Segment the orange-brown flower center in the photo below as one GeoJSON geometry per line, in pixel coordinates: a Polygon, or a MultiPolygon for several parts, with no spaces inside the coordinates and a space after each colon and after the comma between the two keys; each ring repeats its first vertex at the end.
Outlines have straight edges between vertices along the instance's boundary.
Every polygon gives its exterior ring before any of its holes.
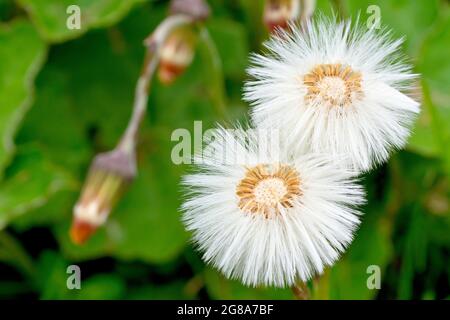
{"type": "Polygon", "coordinates": [[[281,208],[288,208],[293,206],[293,202],[298,195],[299,197],[302,193],[300,189],[300,178],[296,169],[290,166],[278,164],[274,165],[261,164],[252,168],[248,168],[245,176],[237,186],[236,193],[239,199],[238,207],[244,212],[254,214],[262,214],[267,218],[280,213],[281,208]]]}
{"type": "Polygon", "coordinates": [[[307,92],[305,96],[305,101],[308,103],[315,103],[331,107],[348,106],[358,99],[362,99],[363,95],[361,84],[362,80],[361,73],[353,70],[351,67],[337,63],[338,64],[321,64],[314,67],[309,73],[304,76],[303,81],[304,84],[307,88],[307,92]]]}

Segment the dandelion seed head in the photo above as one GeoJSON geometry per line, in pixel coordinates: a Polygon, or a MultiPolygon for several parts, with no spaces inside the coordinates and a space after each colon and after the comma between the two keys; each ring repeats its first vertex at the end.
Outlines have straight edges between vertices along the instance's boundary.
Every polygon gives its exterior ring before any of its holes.
{"type": "Polygon", "coordinates": [[[252,79],[246,82],[244,98],[252,105],[251,117],[256,128],[279,128],[283,139],[292,143],[292,147],[299,152],[325,153],[334,158],[344,155],[348,158],[346,165],[358,171],[367,171],[377,165],[386,161],[393,150],[403,148],[409,136],[413,122],[420,111],[419,104],[406,93],[412,91],[417,74],[412,73],[412,67],[401,52],[402,39],[394,39],[388,30],[368,29],[363,23],[347,21],[340,22],[335,18],[328,18],[320,16],[301,27],[291,25],[290,32],[280,30],[266,43],[267,53],[252,55],[252,65],[248,71],[252,79]]]}
{"type": "Polygon", "coordinates": [[[247,286],[265,286],[285,287],[293,285],[297,280],[305,281],[323,272],[324,268],[333,264],[349,244],[359,223],[359,211],[355,208],[364,202],[364,193],[355,180],[355,172],[341,168],[339,161],[322,154],[292,155],[289,148],[281,147],[278,151],[276,143],[260,151],[257,134],[246,135],[245,130],[233,130],[233,135],[224,129],[219,129],[218,138],[211,142],[211,148],[216,152],[208,153],[196,172],[182,178],[186,191],[186,200],[182,205],[184,225],[192,234],[193,240],[204,260],[222,272],[226,277],[238,279],[247,286]],[[239,159],[234,162],[220,160],[227,159],[239,159]]]}

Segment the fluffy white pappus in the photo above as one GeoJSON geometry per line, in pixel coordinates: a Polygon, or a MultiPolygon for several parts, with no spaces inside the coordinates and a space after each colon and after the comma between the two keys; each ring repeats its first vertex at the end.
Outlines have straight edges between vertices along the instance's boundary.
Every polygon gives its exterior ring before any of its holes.
{"type": "Polygon", "coordinates": [[[370,29],[357,21],[336,22],[336,18],[319,17],[315,22],[310,22],[302,29],[293,25],[291,32],[280,31],[265,44],[269,52],[265,55],[252,55],[252,65],[247,72],[253,78],[246,83],[244,98],[252,104],[252,120],[257,127],[278,127],[283,130],[285,138],[294,143],[298,150],[303,151],[327,153],[331,157],[344,154],[348,156],[350,166],[357,171],[366,171],[388,159],[391,150],[403,148],[409,135],[412,123],[420,111],[419,104],[403,92],[413,91],[413,82],[416,77],[400,52],[403,39],[393,40],[390,31],[370,29]]]}
{"type": "Polygon", "coordinates": [[[357,182],[355,171],[339,169],[336,160],[322,155],[305,155],[294,158],[282,148],[261,154],[256,135],[249,135],[240,130],[229,132],[220,128],[218,136],[212,143],[215,152],[208,154],[196,168],[195,172],[183,178],[183,185],[187,192],[182,208],[184,225],[193,235],[193,241],[202,253],[205,261],[221,271],[226,277],[239,280],[247,286],[266,286],[285,287],[294,285],[297,280],[305,281],[323,272],[324,268],[333,264],[352,240],[354,232],[359,224],[360,213],[357,207],[364,202],[364,192],[357,182]],[[234,163],[222,159],[240,159],[234,163]]]}

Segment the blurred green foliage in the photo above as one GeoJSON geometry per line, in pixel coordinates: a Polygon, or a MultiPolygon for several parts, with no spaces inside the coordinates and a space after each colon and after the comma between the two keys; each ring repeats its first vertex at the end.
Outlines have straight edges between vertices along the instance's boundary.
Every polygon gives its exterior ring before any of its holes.
{"type": "MultiPolygon", "coordinates": [[[[156,81],[151,90],[148,115],[142,128],[138,151],[139,176],[105,225],[86,245],[78,247],[70,243],[68,232],[73,208],[88,166],[94,154],[113,148],[130,117],[134,88],[144,54],[143,40],[167,14],[167,1],[125,0],[70,0],[0,0],[0,298],[36,297],[43,299],[169,299],[173,298],[252,299],[291,299],[291,291],[265,288],[246,288],[237,282],[224,279],[218,272],[204,265],[180,222],[180,177],[186,168],[171,163],[171,132],[178,127],[193,130],[193,120],[202,120],[204,130],[221,121],[244,120],[248,110],[241,97],[249,51],[261,51],[261,44],[268,37],[262,22],[262,0],[210,0],[213,16],[205,23],[213,42],[199,42],[196,58],[185,74],[168,88],[156,81]],[[82,12],[82,30],[69,30],[66,26],[66,7],[71,4],[80,5],[82,12]],[[67,290],[66,267],[77,263],[82,269],[82,290],[67,290]],[[223,68],[223,74],[213,66],[219,61],[223,68]],[[224,104],[227,108],[225,117],[219,110],[224,104]]],[[[368,193],[368,203],[362,210],[366,213],[352,245],[337,264],[311,283],[313,299],[350,299],[424,299],[447,298],[450,294],[450,202],[449,198],[450,152],[450,13],[448,0],[341,0],[343,14],[368,19],[367,6],[375,4],[380,7],[382,25],[391,28],[396,36],[406,36],[405,50],[421,77],[416,94],[422,101],[423,107],[407,149],[393,154],[392,161],[362,178],[368,193]],[[369,265],[379,265],[382,273],[382,290],[369,290],[366,285],[369,265]]],[[[328,15],[332,14],[334,1],[320,0],[317,9],[328,15]]]]}

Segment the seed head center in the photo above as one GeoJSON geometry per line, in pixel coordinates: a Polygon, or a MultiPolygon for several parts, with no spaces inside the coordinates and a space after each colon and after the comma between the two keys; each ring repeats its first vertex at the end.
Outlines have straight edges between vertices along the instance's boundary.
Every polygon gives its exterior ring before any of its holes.
{"type": "Polygon", "coordinates": [[[256,186],[254,191],[255,201],[261,204],[268,206],[275,207],[282,199],[286,194],[288,190],[283,180],[279,178],[267,178],[260,181],[256,186]]]}
{"type": "Polygon", "coordinates": [[[330,107],[340,107],[352,105],[357,99],[361,99],[363,96],[362,85],[362,77],[360,72],[354,71],[351,67],[340,64],[318,64],[309,73],[304,76],[303,83],[307,90],[305,97],[305,102],[309,104],[322,105],[330,107]]]}
{"type": "Polygon", "coordinates": [[[337,100],[338,101],[345,99],[345,96],[347,88],[345,83],[343,79],[339,77],[335,76],[326,76],[318,83],[318,87],[322,96],[326,99],[337,100]]]}
{"type": "Polygon", "coordinates": [[[271,165],[265,164],[261,164],[251,168],[247,168],[245,176],[238,184],[236,190],[236,194],[239,200],[238,205],[242,212],[253,214],[261,214],[268,218],[280,213],[281,208],[291,208],[296,198],[302,194],[300,187],[300,178],[296,169],[288,165],[276,164],[271,165]]]}

